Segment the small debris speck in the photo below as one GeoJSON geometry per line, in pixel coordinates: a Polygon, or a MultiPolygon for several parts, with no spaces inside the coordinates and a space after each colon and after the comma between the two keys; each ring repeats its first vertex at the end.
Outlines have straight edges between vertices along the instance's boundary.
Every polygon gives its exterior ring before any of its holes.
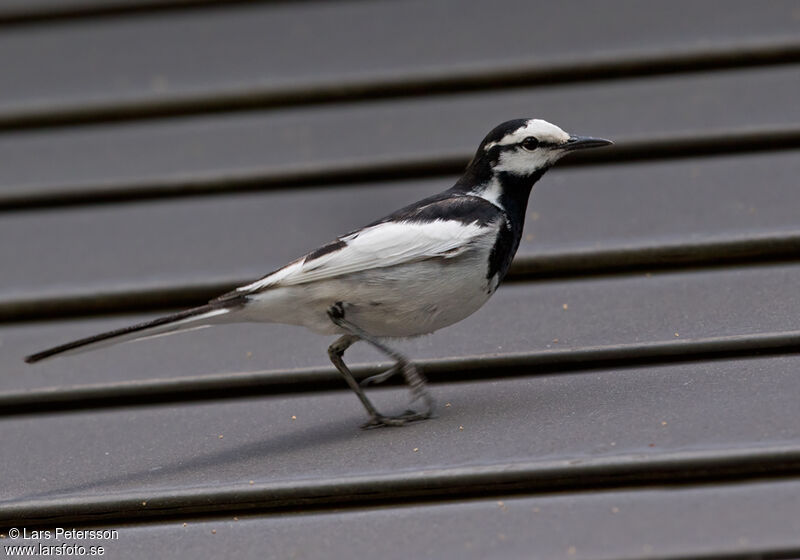
{"type": "Polygon", "coordinates": [[[219,439],[223,439],[223,435],[221,433],[218,437],[219,439]]]}
{"type": "Polygon", "coordinates": [[[533,512],[538,513],[541,511],[539,507],[534,507],[533,510],[533,512]]]}
{"type": "Polygon", "coordinates": [[[253,355],[254,354],[250,351],[249,350],[246,354],[246,358],[251,358],[253,355]]]}
{"type": "Polygon", "coordinates": [[[151,86],[153,90],[158,91],[163,91],[167,89],[169,85],[169,82],[166,76],[160,75],[156,75],[151,78],[151,86]]]}
{"type": "Polygon", "coordinates": [[[554,338],[552,342],[557,344],[559,341],[559,339],[558,338],[554,338]]]}
{"type": "Polygon", "coordinates": [[[184,528],[188,526],[188,525],[185,521],[182,525],[184,528]]]}
{"type": "Polygon", "coordinates": [[[655,447],[655,444],[653,443],[649,443],[648,446],[651,447],[655,447]]]}
{"type": "Polygon", "coordinates": [[[447,408],[451,407],[451,403],[447,402],[446,404],[445,402],[445,407],[447,408]]]}
{"type": "Polygon", "coordinates": [[[675,332],[674,335],[675,337],[679,337],[680,336],[678,332],[675,332]]]}
{"type": "Polygon", "coordinates": [[[142,501],[142,506],[146,506],[147,504],[147,502],[146,501],[142,501]]]}
{"type": "Polygon", "coordinates": [[[618,507],[612,507],[611,509],[612,513],[618,513],[620,511],[618,507]]]}
{"type": "Polygon", "coordinates": [[[663,426],[667,426],[667,422],[666,421],[662,421],[661,424],[663,426]]]}
{"type": "Polygon", "coordinates": [[[249,482],[250,485],[253,485],[254,483],[253,479],[252,481],[251,479],[249,482]]]}
{"type": "Polygon", "coordinates": [[[418,446],[417,448],[414,448],[413,450],[414,452],[418,452],[419,450],[418,446]]]}
{"type": "Polygon", "coordinates": [[[216,530],[214,529],[212,529],[211,532],[212,534],[216,534],[216,530]]]}
{"type": "Polygon", "coordinates": [[[239,520],[238,517],[234,516],[233,519],[234,521],[238,521],[239,520]]]}
{"type": "Polygon", "coordinates": [[[566,303],[565,302],[562,306],[563,309],[566,310],[568,309],[568,304],[566,303]]]}
{"type": "Polygon", "coordinates": [[[577,551],[575,546],[569,546],[567,550],[568,555],[573,556],[575,555],[577,551]]]}
{"type": "Polygon", "coordinates": [[[296,415],[292,415],[291,420],[293,420],[293,421],[297,419],[296,415]]]}
{"type": "Polygon", "coordinates": [[[458,427],[459,431],[463,431],[464,429],[463,425],[458,427]]]}

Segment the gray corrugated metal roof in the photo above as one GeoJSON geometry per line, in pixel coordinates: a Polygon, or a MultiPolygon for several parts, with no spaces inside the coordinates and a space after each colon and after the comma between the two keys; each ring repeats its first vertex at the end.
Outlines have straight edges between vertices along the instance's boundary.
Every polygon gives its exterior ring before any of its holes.
{"type": "Polygon", "coordinates": [[[104,20],[75,21],[52,27],[12,27],[0,37],[0,70],[8,78],[0,99],[0,112],[6,124],[48,118],[75,118],[121,106],[136,112],[194,106],[196,110],[225,100],[237,105],[308,97],[363,91],[400,90],[444,76],[445,83],[479,74],[499,74],[507,81],[531,71],[572,72],[581,66],[608,66],[617,73],[637,64],[646,71],[646,57],[682,59],[722,55],[722,63],[730,51],[768,45],[770,56],[783,57],[785,47],[797,47],[793,2],[774,2],[754,11],[748,2],[677,2],[648,5],[623,0],[610,5],[575,3],[565,6],[542,4],[533,8],[521,0],[508,0],[491,6],[492,25],[485,25],[486,7],[478,3],[464,5],[455,1],[386,3],[339,2],[255,3],[231,7],[104,20]],[[414,40],[386,41],[387,34],[414,40]],[[19,52],[25,52],[26,64],[18,64],[19,52]],[[548,22],[531,31],[537,21],[548,22]]]}
{"type": "MultiPolygon", "coordinates": [[[[412,472],[423,482],[425,469],[443,469],[456,476],[463,469],[519,464],[519,469],[559,468],[564,470],[604,458],[618,462],[629,460],[632,470],[664,455],[689,453],[702,457],[724,456],[724,452],[790,449],[800,456],[796,422],[797,356],[699,361],[685,364],[604,369],[558,375],[526,375],[512,379],[436,385],[433,390],[441,404],[437,419],[385,436],[381,430],[358,431],[362,413],[354,396],[345,390],[330,392],[182,406],[106,410],[11,418],[3,420],[3,442],[18,449],[27,441],[38,442],[23,453],[5,457],[7,486],[3,497],[29,500],[71,495],[82,499],[119,492],[156,496],[158,491],[208,491],[240,484],[245,491],[250,479],[266,485],[286,481],[302,486],[304,479],[375,478],[412,472]],[[58,446],[71,450],[60,467],[47,459],[58,446]],[[69,479],[54,475],[53,467],[70,472],[69,479]]],[[[406,405],[404,389],[375,390],[377,402],[398,408],[406,405]]]]}
{"type": "MultiPolygon", "coordinates": [[[[790,1],[753,7],[745,2],[493,4],[443,2],[229,2],[207,7],[204,0],[36,3],[0,7],[0,257],[0,469],[0,526],[119,528],[120,540],[104,542],[110,557],[287,557],[787,558],[800,555],[798,391],[798,174],[800,62],[797,9],[790,1]],[[502,119],[533,115],[617,141],[615,148],[551,172],[537,187],[510,280],[476,316],[437,334],[401,344],[429,376],[439,403],[437,419],[402,429],[360,432],[363,412],[326,360],[326,338],[282,325],[232,326],[113,348],[29,367],[20,361],[30,351],[188,305],[255,276],[407,202],[448,186],[484,132],[502,119]]],[[[357,345],[349,354],[359,377],[377,371],[383,358],[357,345]]],[[[381,407],[403,407],[407,393],[396,386],[372,391],[381,407]]]]}
{"type": "MultiPolygon", "coordinates": [[[[416,98],[231,114],[211,114],[175,120],[150,120],[95,127],[37,130],[0,139],[0,157],[7,163],[0,170],[0,203],[10,204],[83,192],[87,196],[116,195],[141,196],[192,189],[266,188],[267,181],[277,188],[300,175],[324,179],[332,172],[356,174],[371,169],[382,169],[387,176],[413,162],[427,163],[460,158],[452,172],[458,172],[475,148],[475,138],[482,138],[488,123],[503,121],[510,114],[540,114],[567,126],[600,131],[615,138],[617,147],[660,139],[742,134],[749,131],[798,130],[800,114],[794,95],[800,84],[798,66],[790,65],[551,86],[507,89],[416,98]],[[45,161],[33,161],[25,154],[39,152],[45,161]],[[341,130],[349,130],[345,142],[341,141],[341,130]]],[[[594,152],[613,160],[615,151],[594,152]]],[[[743,148],[759,149],[757,143],[743,148]]]]}
{"type": "Polygon", "coordinates": [[[144,542],[171,555],[220,556],[235,550],[245,557],[258,557],[264,550],[285,552],[287,556],[308,554],[309,535],[324,543],[328,557],[367,556],[380,549],[384,558],[393,559],[434,557],[443,559],[482,558],[612,558],[622,560],[644,558],[742,558],[751,550],[800,553],[796,548],[797,521],[800,515],[796,498],[800,488],[794,481],[768,484],[761,483],[678,489],[649,489],[633,491],[563,494],[434,504],[325,513],[304,513],[276,516],[228,516],[210,520],[192,521],[185,527],[178,521],[156,526],[136,527],[121,530],[120,539],[134,544],[121,550],[120,558],[138,558],[152,550],[144,542]],[[775,516],[776,510],[786,514],[775,516]]]}

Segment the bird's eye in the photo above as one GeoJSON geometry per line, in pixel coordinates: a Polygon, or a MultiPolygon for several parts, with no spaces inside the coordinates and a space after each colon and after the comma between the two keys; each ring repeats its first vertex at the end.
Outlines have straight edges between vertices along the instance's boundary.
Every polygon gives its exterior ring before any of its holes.
{"type": "Polygon", "coordinates": [[[532,137],[526,137],[521,143],[524,150],[531,151],[535,150],[539,146],[539,142],[537,138],[530,136],[532,137]]]}

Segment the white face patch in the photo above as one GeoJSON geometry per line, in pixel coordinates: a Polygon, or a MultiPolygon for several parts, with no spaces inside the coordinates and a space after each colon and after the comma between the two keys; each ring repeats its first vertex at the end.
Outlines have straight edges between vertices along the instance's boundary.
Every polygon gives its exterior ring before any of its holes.
{"type": "Polygon", "coordinates": [[[488,143],[484,148],[485,152],[496,146],[511,145],[520,143],[527,137],[532,136],[536,138],[541,142],[555,144],[564,143],[569,139],[570,135],[557,126],[540,119],[530,119],[523,126],[508,134],[498,141],[488,143]]]}
{"type": "Polygon", "coordinates": [[[562,156],[565,152],[551,146],[565,143],[569,140],[570,135],[557,126],[540,119],[531,119],[514,131],[506,135],[498,141],[487,144],[484,149],[488,151],[491,147],[508,145],[513,146],[520,144],[526,137],[534,137],[542,143],[550,145],[528,151],[521,147],[501,152],[497,164],[493,167],[494,171],[511,173],[518,175],[529,175],[552,164],[562,156]]]}
{"type": "Polygon", "coordinates": [[[547,149],[539,149],[529,152],[519,149],[501,153],[498,163],[493,167],[493,171],[506,172],[519,175],[528,175],[533,173],[548,166],[560,158],[563,152],[559,150],[547,149]]]}

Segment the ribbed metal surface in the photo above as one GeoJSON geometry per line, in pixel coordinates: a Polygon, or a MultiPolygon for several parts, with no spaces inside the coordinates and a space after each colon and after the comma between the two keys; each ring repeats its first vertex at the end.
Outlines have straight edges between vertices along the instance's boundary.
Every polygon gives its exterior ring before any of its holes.
{"type": "MultiPolygon", "coordinates": [[[[60,200],[149,197],[213,191],[253,190],[361,179],[370,181],[405,174],[458,173],[491,123],[503,121],[510,114],[541,114],[568,127],[601,132],[615,138],[616,148],[585,153],[611,162],[631,154],[654,159],[677,152],[687,155],[699,149],[731,151],[733,139],[741,139],[737,149],[762,150],[792,139],[779,137],[781,131],[800,129],[800,114],[794,93],[800,85],[800,64],[780,66],[552,86],[492,90],[479,93],[465,93],[277,111],[253,111],[242,114],[222,113],[167,121],[155,120],[80,128],[34,130],[0,140],[0,205],[53,204],[60,200]],[[45,161],[36,163],[24,155],[37,151],[45,161]],[[339,141],[342,129],[349,130],[346,141],[339,141]],[[433,120],[438,126],[420,133],[433,120]]],[[[561,165],[581,159],[573,156],[561,165]]]]}
{"type": "Polygon", "coordinates": [[[364,508],[340,511],[334,517],[325,511],[262,516],[234,515],[184,522],[181,518],[155,525],[122,527],[119,540],[127,545],[113,547],[119,558],[138,558],[151,547],[174,554],[223,555],[232,550],[245,557],[258,557],[265,550],[309,555],[309,535],[325,544],[325,557],[369,556],[379,549],[385,559],[434,557],[453,560],[471,556],[483,558],[551,558],[678,559],[720,560],[800,558],[796,542],[798,510],[796,496],[800,489],[795,481],[766,483],[694,486],[678,489],[638,489],[632,491],[573,493],[434,503],[388,508],[364,508]]]}
{"type": "Polygon", "coordinates": [[[773,2],[755,11],[748,2],[674,2],[647,6],[638,2],[618,1],[608,5],[576,2],[565,7],[508,0],[491,5],[492,25],[486,25],[486,6],[441,0],[437,2],[368,3],[346,2],[253,3],[231,8],[162,13],[135,18],[68,22],[53,28],[11,28],[0,37],[0,70],[8,78],[0,100],[0,119],[6,127],[136,116],[162,116],[182,112],[334,100],[468,87],[475,82],[483,88],[518,83],[529,73],[533,83],[649,72],[659,67],[666,71],[696,66],[702,68],[798,58],[798,47],[792,1],[773,2]],[[59,59],[58,73],[31,72],[26,69],[44,67],[59,59]],[[385,41],[387,35],[414,37],[414,41],[385,41]],[[25,52],[29,66],[17,64],[18,52],[25,52]],[[441,23],[447,22],[447,40],[442,40],[441,23]],[[531,33],[536,21],[549,22],[531,33]]]}

